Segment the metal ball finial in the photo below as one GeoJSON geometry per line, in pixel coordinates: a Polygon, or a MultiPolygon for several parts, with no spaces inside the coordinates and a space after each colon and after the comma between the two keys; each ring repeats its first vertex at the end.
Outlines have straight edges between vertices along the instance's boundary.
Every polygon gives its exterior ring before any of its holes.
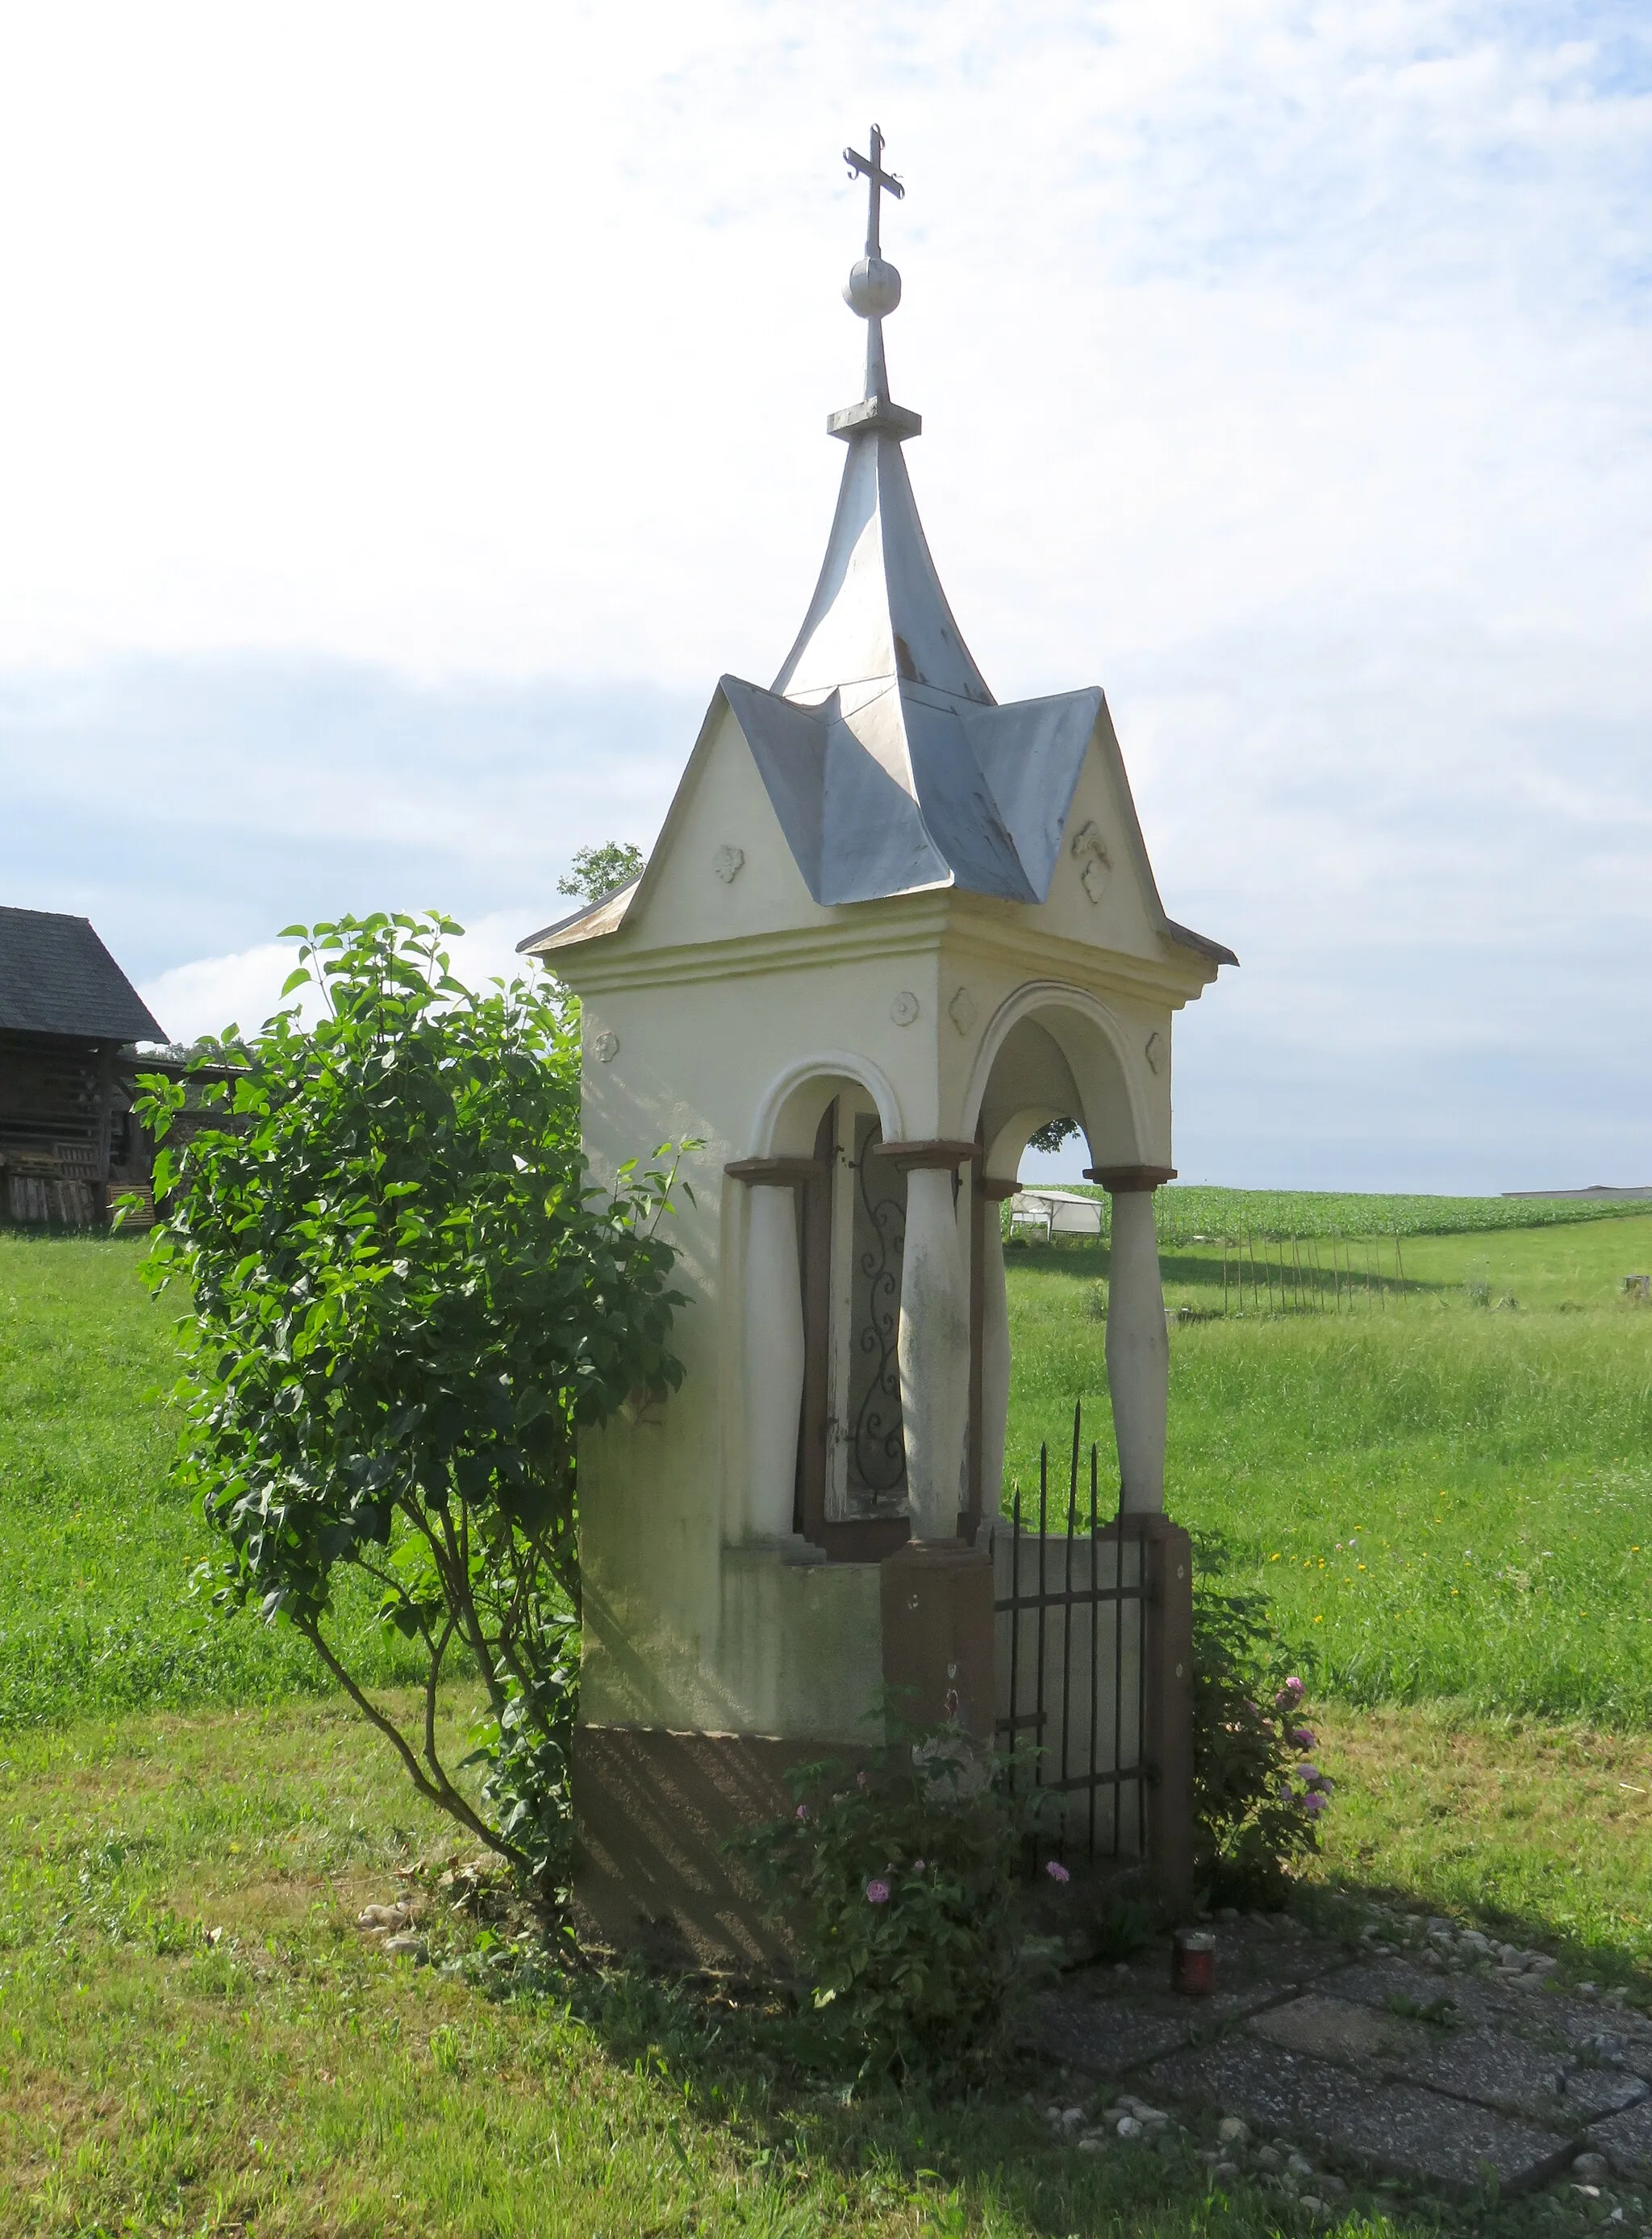
{"type": "Polygon", "coordinates": [[[861,257],[853,268],[843,290],[844,300],[859,316],[865,318],[881,317],[895,311],[901,299],[901,276],[896,267],[878,255],[861,257]]]}

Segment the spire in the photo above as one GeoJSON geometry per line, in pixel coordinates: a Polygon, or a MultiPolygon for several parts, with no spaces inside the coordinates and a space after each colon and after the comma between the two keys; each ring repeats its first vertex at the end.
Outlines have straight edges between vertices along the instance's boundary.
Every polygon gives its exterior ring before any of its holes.
{"type": "Polygon", "coordinates": [[[919,415],[890,401],[882,323],[901,301],[900,274],[881,254],[881,196],[905,197],[903,183],[883,166],[884,137],[873,124],[867,156],[846,149],[846,161],[869,187],[866,252],[851,270],[844,298],[868,326],[865,396],[827,421],[848,452],[824,564],[802,630],[768,694],[732,677],[722,681],[799,867],[815,899],[836,905],[952,886],[1024,904],[1047,894],[1072,791],[1101,708],[1098,692],[999,708],[966,648],[939,581],[907,476],[901,445],[922,430],[919,415]]]}
{"type": "Polygon", "coordinates": [[[804,626],[773,688],[790,699],[819,700],[839,686],[850,691],[901,678],[974,705],[992,705],[992,697],[962,639],[938,578],[916,508],[900,445],[921,432],[921,416],[890,400],[882,323],[901,302],[901,275],[880,251],[880,196],[886,192],[904,200],[905,185],[882,166],[883,135],[873,123],[868,157],[844,149],[852,173],[865,176],[869,185],[866,254],[854,265],[843,291],[846,302],[868,325],[864,399],[829,416],[827,431],[849,446],[837,508],[822,571],[804,626]]]}

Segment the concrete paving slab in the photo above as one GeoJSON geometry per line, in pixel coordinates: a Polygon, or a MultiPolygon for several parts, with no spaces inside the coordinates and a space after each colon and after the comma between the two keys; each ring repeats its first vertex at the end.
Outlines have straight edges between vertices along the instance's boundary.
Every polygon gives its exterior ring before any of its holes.
{"type": "Polygon", "coordinates": [[[1158,2061],[1147,2071],[1146,2086],[1155,2096],[1191,2099],[1389,2174],[1459,2193],[1470,2192],[1490,2180],[1507,2194],[1542,2184],[1564,2166],[1576,2150],[1576,2138],[1406,2083],[1376,2083],[1321,2059],[1260,2040],[1246,2032],[1207,2048],[1178,2052],[1158,2061]]]}
{"type": "Polygon", "coordinates": [[[1288,2049],[1367,2073],[1370,2082],[1385,2081],[1397,2065],[1430,2050],[1431,2032],[1425,2024],[1323,1993],[1313,1992],[1254,2016],[1250,2025],[1253,2032],[1288,2049]]]}
{"type": "Polygon", "coordinates": [[[1480,2029],[1430,2032],[1436,2041],[1406,2066],[1407,2079],[1457,2097],[1523,2115],[1559,2129],[1576,2130],[1597,2117],[1629,2106],[1647,2095],[1641,2079],[1605,2067],[1578,2064],[1570,2055],[1498,2030],[1480,2029]]]}
{"type": "Polygon", "coordinates": [[[1023,2047],[1098,2077],[1118,2075],[1278,2003],[1346,1963],[1346,1953],[1314,1938],[1273,1930],[1262,1923],[1243,1922],[1218,1926],[1215,1992],[1198,1998],[1171,1990],[1169,1947],[1156,1947],[1129,1963],[1077,1970],[1037,2002],[1018,2039],[1023,2047]]]}
{"type": "Polygon", "coordinates": [[[1179,2000],[1180,2011],[1153,2011],[1126,1997],[1080,1997],[1063,1990],[1048,1993],[1036,2003],[1018,2040],[1023,2049],[1042,2055],[1061,2064],[1104,2079],[1126,2072],[1192,2042],[1198,2016],[1186,2012],[1192,2001],[1179,2000]]]}
{"type": "Polygon", "coordinates": [[[1587,2136],[1591,2145],[1606,2155],[1615,2171],[1622,2176],[1642,2182],[1652,2181],[1652,2096],[1631,2108],[1591,2124],[1587,2136]]]}
{"type": "Polygon", "coordinates": [[[1596,2048],[1603,2042],[1611,2045],[1616,2063],[1652,2080],[1652,2039],[1644,2019],[1545,1989],[1533,1990],[1478,1977],[1424,1970],[1398,1957],[1359,1963],[1337,1973],[1333,1992],[1338,1996],[1393,2011],[1449,2011],[1457,2024],[1495,2029],[1602,2057],[1596,2048]]]}
{"type": "Polygon", "coordinates": [[[1483,2105],[1529,2117],[1549,2128],[1574,2133],[1591,2121],[1636,2103],[1648,2094],[1641,2079],[1617,2068],[1581,2063],[1557,2040],[1543,2045],[1499,2029],[1445,2029],[1341,1997],[1332,1992],[1313,1993],[1257,2016],[1249,2024],[1253,2035],[1351,2070],[1371,2083],[1407,2082],[1483,2105]]]}

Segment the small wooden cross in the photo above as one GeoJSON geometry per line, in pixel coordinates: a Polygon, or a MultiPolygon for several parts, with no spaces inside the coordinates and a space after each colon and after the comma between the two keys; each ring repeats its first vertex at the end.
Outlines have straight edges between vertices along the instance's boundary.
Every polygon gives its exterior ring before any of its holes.
{"type": "Polygon", "coordinates": [[[870,131],[870,159],[846,147],[843,152],[852,176],[859,174],[868,179],[868,223],[866,253],[868,258],[880,256],[879,223],[879,190],[886,189],[897,199],[904,199],[905,189],[898,177],[880,168],[885,142],[879,128],[874,122],[870,131]]]}

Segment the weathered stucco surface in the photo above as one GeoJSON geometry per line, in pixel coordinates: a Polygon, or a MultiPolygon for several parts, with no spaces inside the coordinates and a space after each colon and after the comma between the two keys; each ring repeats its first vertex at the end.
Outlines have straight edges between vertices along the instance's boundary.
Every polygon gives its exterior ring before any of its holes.
{"type": "Polygon", "coordinates": [[[585,1139],[597,1180],[662,1143],[699,1139],[684,1156],[674,1235],[683,1254],[677,1280],[693,1301],[677,1321],[686,1383],[666,1406],[587,1438],[581,1458],[587,1636],[583,1704],[587,1719],[724,1731],[862,1737],[879,1684],[876,1571],[852,1565],[796,1565],[782,1546],[750,1545],[744,1266],[753,1194],[723,1173],[730,1159],[810,1152],[821,1113],[842,1085],[860,1083],[878,1106],[886,1139],[971,1139],[984,1121],[989,1172],[1011,1176],[1031,1127],[1070,1111],[1083,1120],[1097,1165],[1170,1165],[1171,1014],[1214,976],[1211,959],[1167,935],[1105,708],[1090,744],[1045,902],[1030,907],[948,888],[829,908],[811,899],[735,717],[719,694],[647,875],[609,931],[549,945],[546,959],[584,1000],[585,1139]]]}

